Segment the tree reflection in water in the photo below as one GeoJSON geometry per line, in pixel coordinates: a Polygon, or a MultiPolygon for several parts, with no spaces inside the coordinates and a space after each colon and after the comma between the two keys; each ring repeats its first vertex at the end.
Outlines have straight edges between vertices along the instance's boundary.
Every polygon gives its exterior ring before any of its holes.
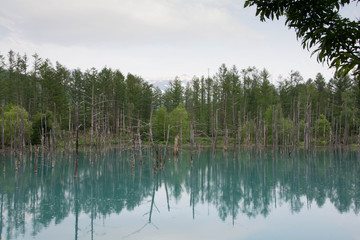
{"type": "Polygon", "coordinates": [[[219,152],[213,157],[211,149],[205,149],[199,155],[195,155],[193,163],[190,163],[190,151],[183,150],[174,162],[173,158],[167,161],[164,168],[154,173],[152,156],[147,152],[143,153],[144,165],[137,164],[132,168],[130,153],[119,154],[115,150],[106,152],[97,157],[91,166],[88,154],[80,154],[79,159],[78,177],[74,180],[71,156],[60,154],[56,155],[55,168],[51,168],[51,158],[37,159],[38,163],[34,163],[35,156],[21,156],[23,164],[15,171],[14,160],[6,159],[6,173],[1,176],[1,198],[0,239],[15,239],[29,230],[33,238],[53,221],[57,224],[70,216],[74,217],[75,239],[78,239],[78,230],[79,214],[86,214],[90,219],[91,240],[94,236],[94,219],[121,213],[124,209],[131,211],[143,204],[149,205],[148,221],[138,232],[153,222],[158,191],[163,187],[168,212],[183,197],[188,195],[193,218],[196,218],[196,205],[206,203],[216,208],[220,219],[224,221],[230,217],[233,224],[239,214],[254,218],[260,215],[266,217],[281,203],[289,206],[292,213],[298,213],[305,207],[310,208],[313,203],[320,207],[328,200],[342,213],[351,211],[358,215],[360,207],[360,181],[359,154],[354,152],[319,150],[311,154],[306,154],[301,151],[282,155],[281,151],[274,153],[270,150],[262,150],[256,153],[251,148],[232,154],[219,152]],[[39,168],[36,174],[33,167],[39,168]]]}

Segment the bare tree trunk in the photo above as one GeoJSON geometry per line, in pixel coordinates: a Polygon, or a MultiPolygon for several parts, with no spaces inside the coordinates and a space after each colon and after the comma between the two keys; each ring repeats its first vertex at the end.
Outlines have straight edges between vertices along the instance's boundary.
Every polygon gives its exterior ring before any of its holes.
{"type": "Polygon", "coordinates": [[[307,113],[306,130],[306,150],[310,150],[311,144],[311,131],[310,133],[311,127],[311,101],[308,105],[307,103],[307,113]]]}
{"type": "MultiPolygon", "coordinates": [[[[4,113],[5,103],[3,100],[2,105],[2,152],[4,155],[5,151],[5,130],[4,123],[5,119],[4,118],[4,113]]],[[[3,159],[4,161],[4,158],[3,159]]]]}
{"type": "Polygon", "coordinates": [[[55,152],[56,148],[56,106],[54,103],[54,116],[53,123],[52,134],[53,132],[52,136],[52,140],[53,146],[52,151],[55,152]]]}
{"type": "Polygon", "coordinates": [[[300,101],[298,98],[297,107],[297,121],[296,119],[297,127],[297,145],[301,144],[300,143],[300,101]]]}
{"type": "Polygon", "coordinates": [[[358,136],[358,145],[360,145],[360,129],[359,122],[358,124],[357,122],[358,126],[357,129],[358,127],[358,133],[359,131],[358,136]]]}
{"type": "Polygon", "coordinates": [[[283,132],[282,130],[283,134],[283,140],[282,141],[283,147],[286,147],[285,136],[285,119],[284,118],[282,119],[283,125],[282,123],[283,127],[283,132]]]}
{"type": "Polygon", "coordinates": [[[262,120],[262,110],[260,107],[260,114],[258,128],[258,134],[259,132],[258,137],[258,145],[261,145],[263,135],[262,132],[263,127],[262,126],[263,121],[262,120]]]}
{"type": "Polygon", "coordinates": [[[268,143],[268,135],[266,121],[264,124],[264,143],[265,149],[267,147],[268,143]]]}
{"type": "Polygon", "coordinates": [[[178,147],[179,135],[177,135],[175,136],[174,145],[174,154],[175,156],[178,155],[178,147]]]}
{"type": "Polygon", "coordinates": [[[343,142],[341,141],[343,140],[342,135],[342,113],[341,111],[340,118],[339,128],[338,128],[339,130],[338,135],[339,133],[338,140],[338,144],[341,145],[342,145],[343,142]]]}
{"type": "Polygon", "coordinates": [[[190,125],[190,129],[191,145],[191,164],[193,161],[193,152],[195,141],[195,105],[193,101],[192,112],[192,120],[190,125]]]}
{"type": "Polygon", "coordinates": [[[193,123],[194,122],[190,121],[190,134],[191,150],[191,164],[193,161],[193,157],[194,141],[194,132],[193,123]]]}
{"type": "MultiPolygon", "coordinates": [[[[132,168],[135,168],[135,136],[133,128],[131,126],[131,130],[132,144],[132,168]]],[[[131,122],[132,124],[132,121],[131,122]]]]}
{"type": "Polygon", "coordinates": [[[92,89],[91,106],[91,121],[90,138],[90,151],[91,165],[93,164],[93,160],[92,155],[93,150],[94,134],[94,83],[92,83],[92,89]]]}
{"type": "Polygon", "coordinates": [[[235,120],[235,107],[234,96],[232,96],[232,129],[233,145],[233,150],[235,155],[236,141],[236,136],[237,128],[235,120]]]}
{"type": "Polygon", "coordinates": [[[238,120],[239,122],[238,125],[239,123],[238,128],[238,147],[240,150],[241,144],[241,113],[239,110],[238,115],[238,120]]]}
{"type": "Polygon", "coordinates": [[[72,149],[72,139],[71,135],[72,137],[71,121],[71,107],[69,104],[69,119],[68,132],[69,130],[68,135],[68,153],[70,153],[72,149]]]}
{"type": "Polygon", "coordinates": [[[227,151],[228,147],[228,130],[226,116],[227,118],[227,112],[226,101],[226,97],[225,100],[225,111],[223,120],[224,128],[225,128],[224,131],[224,143],[223,150],[226,151],[227,151]]]}
{"type": "Polygon", "coordinates": [[[272,129],[272,146],[274,150],[275,146],[275,106],[273,106],[272,111],[272,126],[273,124],[272,129]]]}
{"type": "Polygon", "coordinates": [[[296,118],[296,113],[295,115],[296,110],[295,103],[295,99],[293,102],[293,111],[292,120],[293,124],[292,133],[291,142],[292,148],[295,148],[295,134],[296,118]]]}
{"type": "Polygon", "coordinates": [[[76,139],[76,146],[75,153],[76,151],[75,163],[75,167],[74,176],[75,180],[77,177],[78,163],[78,159],[79,151],[78,153],[79,147],[79,128],[78,111],[78,102],[76,102],[74,108],[75,106],[75,123],[76,139]]]}
{"type": "Polygon", "coordinates": [[[258,136],[257,131],[258,133],[257,126],[258,128],[257,124],[257,120],[258,122],[257,115],[254,120],[253,130],[254,134],[254,138],[255,152],[257,152],[258,142],[258,136]]]}
{"type": "MultiPolygon", "coordinates": [[[[21,147],[20,140],[21,136],[21,132],[18,130],[20,130],[19,117],[18,107],[16,108],[17,109],[16,114],[16,126],[15,139],[18,139],[15,142],[16,150],[19,151],[18,146],[19,148],[21,147]]],[[[18,103],[17,105],[18,106],[18,103]]]]}
{"type": "MultiPolygon", "coordinates": [[[[5,153],[5,140],[4,135],[5,131],[3,130],[5,130],[4,125],[4,110],[5,104],[3,100],[2,105],[2,112],[1,110],[2,114],[2,151],[3,173],[5,173],[5,155],[4,157],[5,153]]],[[[360,140],[360,136],[359,134],[359,138],[360,140]]]]}
{"type": "Polygon", "coordinates": [[[22,150],[25,151],[26,149],[25,136],[26,138],[25,129],[24,112],[22,100],[22,96],[20,96],[20,100],[21,114],[21,136],[22,150]]]}
{"type": "Polygon", "coordinates": [[[140,119],[138,119],[137,133],[138,137],[139,149],[139,153],[140,163],[143,164],[142,151],[142,144],[141,140],[140,125],[140,119]]]}
{"type": "Polygon", "coordinates": [[[335,137],[335,145],[337,148],[338,144],[338,121],[336,122],[335,137]]]}
{"type": "Polygon", "coordinates": [[[46,111],[45,113],[45,120],[44,125],[45,123],[44,133],[45,141],[44,139],[45,145],[45,147],[47,151],[49,150],[49,146],[48,139],[47,134],[48,136],[47,129],[47,120],[46,111]]]}
{"type": "Polygon", "coordinates": [[[228,150],[228,130],[227,125],[225,122],[224,137],[224,145],[223,150],[226,151],[228,150]]]}
{"type": "Polygon", "coordinates": [[[183,126],[182,119],[183,121],[183,116],[181,113],[180,124],[180,148],[182,145],[183,140],[182,133],[183,126]]]}
{"type": "Polygon", "coordinates": [[[84,136],[83,145],[83,150],[85,153],[87,142],[86,126],[86,108],[85,99],[85,95],[83,95],[83,138],[84,136]]]}
{"type": "MultiPolygon", "coordinates": [[[[98,108],[94,108],[94,104],[93,106],[93,110],[95,111],[93,115],[93,122],[94,126],[93,127],[93,131],[95,131],[95,136],[93,137],[93,141],[92,146],[93,146],[95,142],[95,151],[99,150],[98,149],[98,137],[99,133],[98,128],[99,124],[98,117],[98,108]]],[[[94,101],[96,102],[96,97],[94,101]]]]}
{"type": "Polygon", "coordinates": [[[168,123],[167,138],[166,145],[164,151],[164,156],[163,160],[164,158],[164,164],[166,160],[166,155],[168,150],[168,146],[170,133],[170,126],[168,123]]]}
{"type": "Polygon", "coordinates": [[[327,112],[327,108],[325,108],[324,117],[323,132],[324,146],[326,145],[326,126],[327,112]]]}
{"type": "Polygon", "coordinates": [[[353,130],[350,131],[350,144],[355,143],[356,143],[356,139],[354,143],[354,133],[355,135],[355,140],[356,138],[356,126],[355,113],[356,105],[356,101],[353,101],[353,109],[352,107],[353,111],[351,112],[353,112],[352,116],[353,122],[353,130]]]}
{"type": "Polygon", "coordinates": [[[149,128],[149,135],[152,147],[153,155],[154,157],[155,151],[155,147],[153,139],[152,126],[152,121],[153,109],[151,105],[150,117],[149,128]]]}
{"type": "Polygon", "coordinates": [[[278,145],[278,110],[276,107],[275,112],[275,120],[274,124],[275,132],[275,146],[277,149],[278,145]]]}
{"type": "Polygon", "coordinates": [[[34,166],[34,170],[35,174],[37,174],[38,168],[38,157],[39,147],[36,147],[35,151],[34,166]]]}
{"type": "Polygon", "coordinates": [[[215,134],[213,142],[213,154],[215,154],[217,142],[218,132],[218,109],[216,109],[215,118],[215,122],[214,127],[215,129],[213,131],[215,134]]]}
{"type": "Polygon", "coordinates": [[[331,123],[330,134],[329,138],[330,136],[329,144],[331,148],[333,147],[334,137],[334,126],[335,122],[334,115],[334,103],[333,105],[334,98],[332,102],[331,117],[331,123]]]}
{"type": "Polygon", "coordinates": [[[123,114],[122,115],[123,119],[122,124],[123,122],[123,128],[124,134],[122,135],[126,136],[126,124],[125,111],[125,107],[123,103],[123,114]]]}
{"type": "Polygon", "coordinates": [[[117,138],[119,136],[120,120],[120,110],[118,107],[114,116],[116,116],[116,125],[115,134],[117,138]]]}
{"type": "Polygon", "coordinates": [[[122,122],[122,115],[123,111],[122,109],[120,110],[119,108],[119,114],[118,118],[119,126],[119,130],[118,135],[117,135],[119,139],[118,142],[119,147],[119,151],[121,154],[121,149],[122,141],[121,136],[122,138],[122,130],[121,126],[122,122]]]}
{"type": "Polygon", "coordinates": [[[41,122],[41,143],[42,157],[43,159],[44,153],[44,135],[43,120],[43,115],[41,112],[41,120],[40,118],[41,122]]]}
{"type": "Polygon", "coordinates": [[[319,110],[319,106],[317,102],[316,114],[315,121],[315,132],[314,141],[315,139],[314,145],[316,149],[317,142],[317,138],[318,126],[318,121],[316,121],[318,118],[319,110]]]}
{"type": "Polygon", "coordinates": [[[345,122],[344,137],[344,145],[348,145],[349,143],[349,130],[348,115],[347,102],[345,102],[345,122]]]}

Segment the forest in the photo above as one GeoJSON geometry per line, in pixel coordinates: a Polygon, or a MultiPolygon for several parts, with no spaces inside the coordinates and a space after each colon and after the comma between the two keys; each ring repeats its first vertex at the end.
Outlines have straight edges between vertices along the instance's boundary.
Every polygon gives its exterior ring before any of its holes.
{"type": "Polygon", "coordinates": [[[33,151],[74,150],[83,147],[92,153],[106,146],[118,146],[122,148],[140,148],[145,145],[152,146],[175,144],[176,146],[186,144],[194,148],[207,145],[224,150],[234,149],[241,145],[260,146],[287,146],[311,149],[317,146],[355,146],[360,144],[360,76],[352,74],[337,75],[327,80],[319,73],[312,79],[304,79],[298,71],[293,71],[286,77],[279,77],[275,86],[271,81],[271,75],[266,69],[260,70],[255,67],[250,67],[239,70],[235,65],[231,67],[222,64],[213,76],[195,76],[186,84],[176,77],[165,90],[155,87],[139,76],[129,73],[125,76],[121,71],[105,67],[100,70],[93,68],[83,71],[79,69],[69,69],[58,62],[54,63],[35,54],[30,57],[11,51],[1,56],[0,65],[1,143],[2,151],[8,150],[15,152],[33,151]]]}

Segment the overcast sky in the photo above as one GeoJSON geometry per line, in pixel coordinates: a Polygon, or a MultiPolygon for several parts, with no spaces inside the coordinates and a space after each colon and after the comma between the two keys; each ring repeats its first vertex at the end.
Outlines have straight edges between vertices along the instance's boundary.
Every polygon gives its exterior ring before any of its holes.
{"type": "MultiPolygon", "coordinates": [[[[36,52],[43,58],[48,58],[54,63],[58,61],[70,69],[79,68],[83,70],[93,67],[100,69],[105,66],[120,70],[125,74],[130,72],[151,81],[158,80],[173,79],[178,76],[182,79],[191,79],[194,75],[199,76],[209,74],[213,76],[223,62],[230,67],[235,64],[239,69],[255,66],[259,69],[266,68],[270,73],[275,84],[279,76],[288,77],[291,70],[298,70],[305,79],[312,78],[320,71],[328,80],[334,73],[327,66],[317,63],[315,55],[311,57],[311,53],[302,49],[300,42],[296,39],[295,32],[287,28],[282,20],[276,21],[260,22],[258,17],[255,17],[255,8],[243,8],[244,0],[61,0],[2,0],[0,12],[0,54],[5,55],[10,50],[31,55],[36,52]]],[[[355,9],[347,10],[355,14],[355,9]]]]}

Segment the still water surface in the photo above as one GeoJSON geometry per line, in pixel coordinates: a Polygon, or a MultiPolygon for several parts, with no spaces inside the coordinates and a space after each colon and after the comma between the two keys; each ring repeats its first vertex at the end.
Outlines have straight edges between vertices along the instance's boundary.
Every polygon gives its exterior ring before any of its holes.
{"type": "Polygon", "coordinates": [[[51,158],[38,159],[39,167],[37,174],[34,173],[34,156],[27,156],[21,160],[21,166],[15,171],[15,159],[6,157],[6,174],[1,173],[1,199],[0,239],[6,240],[21,239],[218,239],[360,239],[360,154],[356,152],[319,150],[307,156],[301,151],[288,155],[265,150],[255,154],[253,150],[249,149],[233,153],[217,152],[214,158],[209,150],[205,149],[196,155],[191,165],[189,151],[183,150],[177,159],[167,159],[164,168],[154,173],[153,160],[149,153],[145,152],[143,166],[137,161],[133,170],[130,151],[119,153],[115,150],[99,155],[91,167],[88,154],[80,154],[79,159],[78,178],[74,180],[74,157],[59,153],[55,157],[55,167],[51,168],[51,158]]]}

